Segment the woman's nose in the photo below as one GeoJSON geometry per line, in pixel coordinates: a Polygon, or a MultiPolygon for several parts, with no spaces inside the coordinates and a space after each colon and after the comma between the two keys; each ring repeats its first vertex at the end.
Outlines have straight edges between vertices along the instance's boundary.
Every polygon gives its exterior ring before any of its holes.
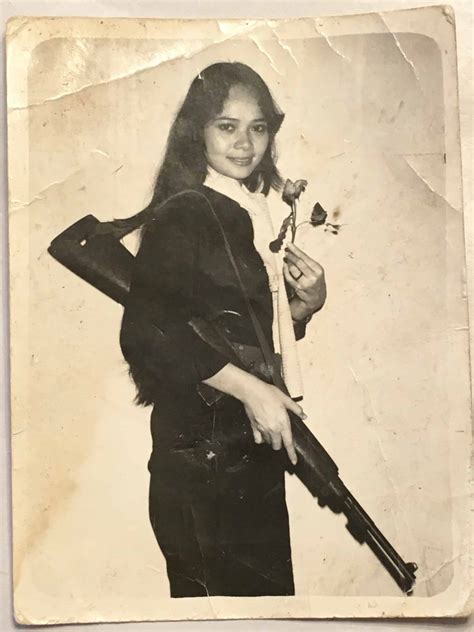
{"type": "Polygon", "coordinates": [[[235,142],[235,148],[238,149],[249,149],[251,146],[251,141],[249,136],[247,132],[241,132],[235,142]]]}

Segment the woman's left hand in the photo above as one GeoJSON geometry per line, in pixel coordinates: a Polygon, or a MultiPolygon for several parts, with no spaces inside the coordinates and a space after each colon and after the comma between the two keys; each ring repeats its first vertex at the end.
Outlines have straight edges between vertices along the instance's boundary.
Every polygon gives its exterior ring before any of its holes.
{"type": "Polygon", "coordinates": [[[299,300],[298,310],[298,314],[293,314],[295,320],[299,320],[311,315],[322,307],[326,299],[326,287],[324,269],[314,260],[294,244],[288,243],[285,249],[284,266],[283,271],[286,280],[295,292],[295,297],[299,300]]]}

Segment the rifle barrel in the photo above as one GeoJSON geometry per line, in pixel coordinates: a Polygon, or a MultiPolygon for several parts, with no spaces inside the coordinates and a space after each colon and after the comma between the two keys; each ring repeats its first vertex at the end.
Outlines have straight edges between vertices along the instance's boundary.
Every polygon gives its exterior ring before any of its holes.
{"type": "Polygon", "coordinates": [[[417,566],[414,562],[405,562],[377,527],[374,522],[348,490],[346,488],[346,495],[343,511],[348,521],[346,526],[351,533],[353,528],[362,533],[363,539],[396,582],[403,592],[409,595],[412,591],[416,580],[415,573],[417,566]]]}
{"type": "Polygon", "coordinates": [[[396,582],[403,592],[410,594],[415,583],[415,572],[418,566],[412,562],[406,563],[381,532],[374,522],[345,486],[339,476],[337,465],[318,440],[298,416],[291,414],[293,438],[298,457],[298,462],[294,469],[296,474],[318,501],[321,506],[327,505],[333,511],[337,513],[344,513],[347,519],[346,527],[353,537],[360,543],[366,543],[396,582]]]}

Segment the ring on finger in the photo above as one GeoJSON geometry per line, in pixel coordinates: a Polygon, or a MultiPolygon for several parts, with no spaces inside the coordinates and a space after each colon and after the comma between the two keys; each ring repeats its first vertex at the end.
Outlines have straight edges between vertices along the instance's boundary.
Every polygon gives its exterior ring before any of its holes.
{"type": "Polygon", "coordinates": [[[291,272],[292,277],[296,280],[298,280],[303,276],[303,272],[301,270],[297,269],[297,272],[298,274],[291,272]]]}

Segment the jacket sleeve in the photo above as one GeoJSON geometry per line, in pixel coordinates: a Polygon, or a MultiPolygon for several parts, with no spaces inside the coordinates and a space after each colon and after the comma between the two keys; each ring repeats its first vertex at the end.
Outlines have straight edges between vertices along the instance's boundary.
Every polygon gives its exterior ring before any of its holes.
{"type": "Polygon", "coordinates": [[[120,337],[121,346],[124,357],[135,370],[146,371],[161,383],[196,384],[212,376],[227,364],[228,360],[199,337],[188,322],[191,318],[198,315],[199,243],[204,226],[195,199],[183,197],[173,206],[166,206],[154,220],[146,227],[136,259],[128,300],[125,306],[120,337]]]}

